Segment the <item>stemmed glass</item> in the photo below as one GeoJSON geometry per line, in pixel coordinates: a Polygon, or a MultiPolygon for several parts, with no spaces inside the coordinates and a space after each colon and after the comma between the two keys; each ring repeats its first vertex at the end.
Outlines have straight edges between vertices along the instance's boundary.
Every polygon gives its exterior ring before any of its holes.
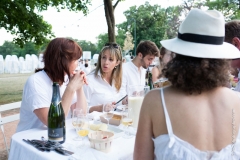
{"type": "MultiPolygon", "coordinates": [[[[74,109],[73,111],[72,120],[72,124],[76,131],[76,127],[77,128],[79,124],[78,123],[78,116],[82,115],[82,109],[74,109]]],[[[73,139],[75,140],[79,140],[79,137],[78,136],[73,139]]]]}
{"type": "Polygon", "coordinates": [[[133,121],[133,118],[131,117],[132,109],[130,108],[126,109],[126,108],[122,110],[122,117],[121,122],[124,126],[125,130],[124,128],[124,133],[123,138],[131,138],[132,136],[128,130],[128,127],[132,125],[133,121]]]}
{"type": "Polygon", "coordinates": [[[81,155],[83,155],[86,151],[87,148],[85,143],[86,143],[84,139],[85,139],[85,138],[89,133],[89,125],[87,117],[85,114],[81,114],[79,115],[78,115],[76,123],[77,123],[76,127],[75,129],[78,136],[77,140],[80,140],[81,141],[79,145],[78,145],[75,147],[79,149],[78,150],[77,152],[81,155]]]}
{"type": "Polygon", "coordinates": [[[108,128],[109,126],[109,120],[113,117],[114,113],[114,109],[115,105],[113,104],[111,103],[113,102],[108,102],[104,104],[103,107],[103,117],[107,120],[108,124],[108,128]]]}
{"type": "Polygon", "coordinates": [[[89,131],[89,129],[88,124],[89,126],[88,120],[86,116],[87,115],[80,114],[82,115],[78,115],[77,120],[76,131],[78,135],[80,140],[83,140],[84,137],[88,135],[89,131]]]}

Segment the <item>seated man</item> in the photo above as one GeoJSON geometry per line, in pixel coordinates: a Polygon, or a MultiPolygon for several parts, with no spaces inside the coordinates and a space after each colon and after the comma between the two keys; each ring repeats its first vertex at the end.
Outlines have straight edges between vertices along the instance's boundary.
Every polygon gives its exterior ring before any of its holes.
{"type": "MultiPolygon", "coordinates": [[[[141,41],[138,45],[136,50],[136,54],[137,54],[131,61],[123,64],[123,74],[121,90],[120,91],[122,95],[127,95],[129,85],[145,85],[145,80],[146,70],[150,65],[152,63],[156,56],[159,56],[159,50],[155,43],[151,41],[147,40],[145,41],[141,41]]],[[[128,98],[124,99],[122,103],[125,104],[127,104],[127,99],[128,98]]]]}

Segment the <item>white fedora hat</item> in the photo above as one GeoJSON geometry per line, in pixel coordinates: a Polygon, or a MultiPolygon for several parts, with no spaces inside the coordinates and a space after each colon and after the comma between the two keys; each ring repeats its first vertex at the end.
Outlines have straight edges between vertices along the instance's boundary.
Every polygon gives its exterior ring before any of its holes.
{"type": "Polygon", "coordinates": [[[225,30],[225,23],[223,15],[219,11],[213,10],[203,11],[199,9],[192,9],[186,18],[181,24],[179,28],[178,37],[173,39],[165,40],[159,42],[167,49],[178,54],[187,56],[203,58],[224,59],[233,59],[240,58],[240,53],[238,49],[234,45],[224,42],[225,30]]]}

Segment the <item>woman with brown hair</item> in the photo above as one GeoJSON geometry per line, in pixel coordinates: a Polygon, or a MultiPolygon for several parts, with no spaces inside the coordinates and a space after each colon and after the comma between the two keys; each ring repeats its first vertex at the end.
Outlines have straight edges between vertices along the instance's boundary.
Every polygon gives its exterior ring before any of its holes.
{"type": "Polygon", "coordinates": [[[175,57],[175,53],[172,52],[163,47],[161,47],[160,52],[159,63],[160,64],[154,67],[153,68],[151,72],[152,72],[152,79],[153,83],[157,81],[157,80],[162,77],[160,77],[162,73],[162,69],[166,66],[167,63],[175,57]]]}
{"type": "Polygon", "coordinates": [[[220,12],[213,10],[203,11],[199,9],[192,9],[186,18],[179,27],[178,37],[168,40],[161,41],[162,45],[169,50],[176,53],[176,57],[171,61],[167,65],[162,74],[173,84],[171,86],[150,91],[143,100],[135,143],[134,155],[134,159],[139,160],[153,159],[160,160],[211,160],[222,160],[239,159],[240,155],[240,94],[226,87],[229,77],[229,60],[233,59],[240,58],[239,50],[232,45],[224,42],[224,16],[220,12]]]}
{"type": "Polygon", "coordinates": [[[82,86],[87,83],[85,74],[81,71],[75,71],[78,65],[78,61],[82,54],[82,49],[77,43],[72,40],[65,38],[56,38],[51,41],[48,45],[43,55],[44,69],[37,69],[35,74],[31,75],[28,79],[24,87],[23,92],[22,101],[20,111],[20,121],[17,127],[17,132],[34,128],[41,128],[47,125],[47,119],[48,115],[49,107],[51,103],[52,93],[52,86],[53,82],[57,82],[60,87],[60,93],[62,97],[62,104],[65,115],[66,118],[68,114],[69,116],[70,107],[76,108],[75,107],[81,108],[85,113],[87,110],[87,105],[85,97],[82,86]]]}
{"type": "Polygon", "coordinates": [[[115,43],[106,43],[104,47],[102,49],[99,55],[97,64],[96,69],[94,69],[91,73],[87,75],[89,83],[89,85],[88,86],[84,86],[84,90],[88,103],[89,108],[89,112],[96,111],[102,112],[103,104],[107,102],[108,100],[112,100],[113,103],[117,99],[113,99],[113,96],[117,98],[121,97],[120,91],[122,80],[122,54],[121,49],[119,45],[115,43]]]}

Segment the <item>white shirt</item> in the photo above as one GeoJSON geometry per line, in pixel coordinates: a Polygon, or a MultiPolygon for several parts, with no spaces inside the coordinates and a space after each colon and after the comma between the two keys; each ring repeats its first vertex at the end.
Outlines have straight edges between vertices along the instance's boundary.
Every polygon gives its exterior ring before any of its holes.
{"type": "Polygon", "coordinates": [[[99,105],[101,105],[107,102],[116,102],[120,99],[122,98],[120,92],[119,93],[115,87],[114,82],[113,82],[111,86],[106,80],[101,77],[100,71],[99,70],[97,77],[94,74],[94,72],[92,72],[88,75],[87,76],[88,81],[88,85],[84,85],[83,90],[84,88],[84,91],[88,104],[89,107],[99,105]]]}
{"type": "Polygon", "coordinates": [[[140,72],[137,66],[131,61],[123,64],[123,69],[122,82],[121,91],[120,91],[122,95],[127,95],[128,91],[129,85],[145,85],[145,83],[146,69],[145,69],[142,67],[140,67],[140,72]]]}
{"type": "MultiPolygon", "coordinates": [[[[20,120],[18,124],[16,132],[18,132],[34,128],[42,128],[46,127],[40,120],[36,115],[34,112],[34,110],[42,108],[49,107],[51,102],[52,96],[52,86],[53,82],[52,81],[48,76],[45,71],[39,71],[29,77],[25,85],[23,90],[22,101],[20,111],[20,120]]],[[[60,95],[62,96],[66,88],[67,83],[63,83],[63,84],[60,88],[60,95]]],[[[76,94],[72,102],[73,103],[77,102],[76,101],[76,94]]],[[[70,114],[70,112],[69,111],[68,118],[70,114]]],[[[65,78],[67,77],[66,75],[65,78]]]]}

